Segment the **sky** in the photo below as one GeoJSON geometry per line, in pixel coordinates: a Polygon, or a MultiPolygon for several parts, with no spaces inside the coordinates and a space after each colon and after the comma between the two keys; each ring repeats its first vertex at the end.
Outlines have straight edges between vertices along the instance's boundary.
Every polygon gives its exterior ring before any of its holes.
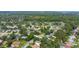
{"type": "Polygon", "coordinates": [[[0,0],[0,11],[79,11],[79,0],[0,0]]]}

